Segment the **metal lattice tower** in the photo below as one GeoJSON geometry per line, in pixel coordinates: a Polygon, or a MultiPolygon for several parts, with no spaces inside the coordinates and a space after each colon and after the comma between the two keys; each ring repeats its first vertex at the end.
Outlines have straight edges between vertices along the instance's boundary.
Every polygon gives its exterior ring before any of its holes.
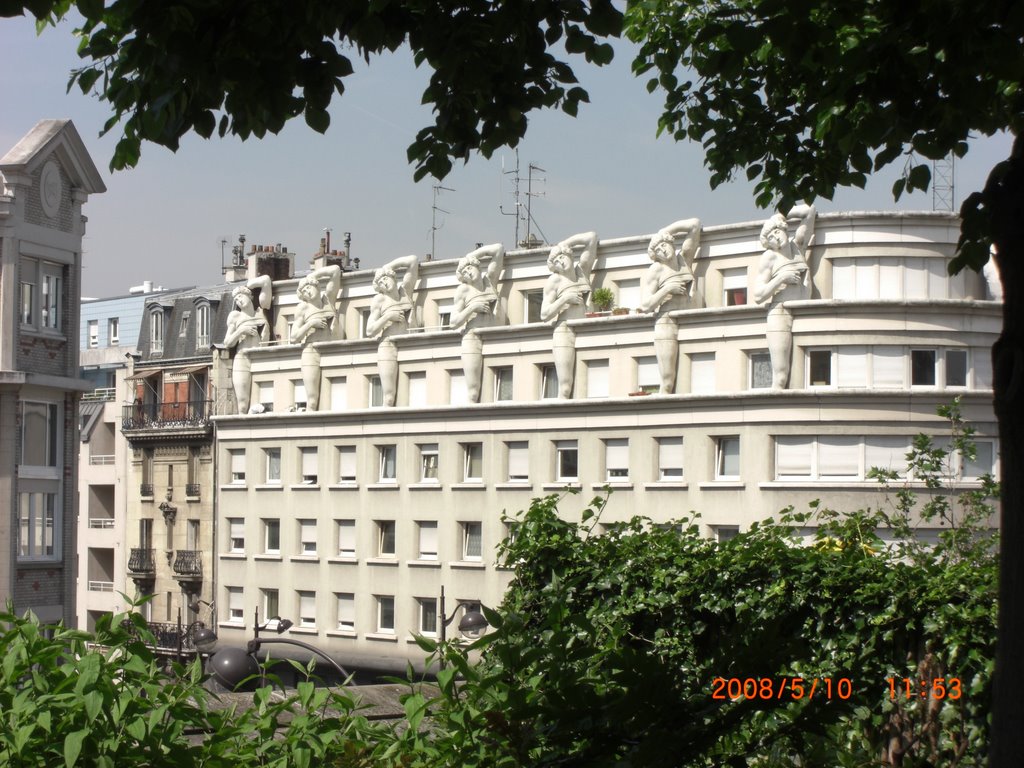
{"type": "Polygon", "coordinates": [[[932,175],[933,211],[955,211],[955,155],[951,152],[944,158],[933,161],[932,175]]]}

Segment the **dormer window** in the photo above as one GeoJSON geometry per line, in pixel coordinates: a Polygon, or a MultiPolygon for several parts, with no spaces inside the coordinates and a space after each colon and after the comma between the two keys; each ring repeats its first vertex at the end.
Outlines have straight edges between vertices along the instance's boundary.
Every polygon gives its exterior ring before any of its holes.
{"type": "Polygon", "coordinates": [[[151,353],[161,353],[163,350],[164,334],[164,315],[162,307],[157,307],[150,311],[150,349],[151,353]]]}
{"type": "Polygon", "coordinates": [[[204,302],[196,305],[196,344],[197,348],[208,348],[210,345],[210,305],[204,302]]]}

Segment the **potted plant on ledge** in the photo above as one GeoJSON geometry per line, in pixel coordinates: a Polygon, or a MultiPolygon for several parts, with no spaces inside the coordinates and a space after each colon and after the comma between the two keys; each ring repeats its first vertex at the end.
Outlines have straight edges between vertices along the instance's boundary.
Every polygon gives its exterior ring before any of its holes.
{"type": "Polygon", "coordinates": [[[597,317],[607,315],[614,304],[614,295],[610,288],[602,287],[594,290],[591,295],[591,305],[594,311],[587,315],[597,317]]]}

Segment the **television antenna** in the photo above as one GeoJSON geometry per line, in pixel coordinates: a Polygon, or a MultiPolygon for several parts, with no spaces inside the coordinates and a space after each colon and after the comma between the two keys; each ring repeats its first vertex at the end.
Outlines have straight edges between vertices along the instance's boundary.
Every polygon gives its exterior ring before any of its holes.
{"type": "Polygon", "coordinates": [[[431,231],[431,250],[429,258],[433,258],[436,253],[436,232],[444,226],[444,220],[439,226],[437,223],[437,213],[450,214],[450,211],[443,209],[438,206],[438,199],[441,191],[447,191],[454,192],[457,190],[437,184],[433,186],[432,224],[431,231]]]}
{"type": "MultiPolygon", "coordinates": [[[[508,212],[499,204],[499,210],[504,215],[516,217],[515,224],[515,243],[517,247],[534,247],[546,241],[546,237],[532,214],[532,198],[543,196],[547,193],[533,191],[534,172],[547,173],[544,169],[532,162],[528,164],[527,187],[525,194],[526,202],[520,201],[524,194],[521,190],[521,183],[523,179],[520,175],[519,152],[515,149],[515,168],[509,171],[504,170],[504,157],[502,161],[502,175],[512,175],[513,193],[515,200],[515,211],[508,212]],[[536,240],[532,234],[531,229],[534,225],[544,240],[536,240]],[[520,222],[525,223],[526,237],[520,240],[520,222]]],[[[543,176],[539,181],[544,182],[543,176]]]]}

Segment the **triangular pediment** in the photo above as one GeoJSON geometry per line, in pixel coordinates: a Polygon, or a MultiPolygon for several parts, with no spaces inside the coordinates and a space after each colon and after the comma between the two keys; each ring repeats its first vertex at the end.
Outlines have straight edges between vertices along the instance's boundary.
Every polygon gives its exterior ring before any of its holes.
{"type": "Polygon", "coordinates": [[[58,162],[71,181],[73,186],[89,194],[105,192],[106,188],[102,178],[72,121],[68,119],[49,119],[39,121],[19,142],[0,159],[0,171],[9,181],[30,175],[51,158],[58,162]]]}

